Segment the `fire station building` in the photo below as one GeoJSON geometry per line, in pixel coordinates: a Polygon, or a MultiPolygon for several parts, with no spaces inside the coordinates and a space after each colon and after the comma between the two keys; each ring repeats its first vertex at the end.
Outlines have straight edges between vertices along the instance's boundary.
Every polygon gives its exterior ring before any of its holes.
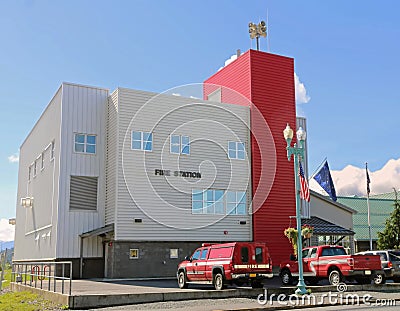
{"type": "MultiPolygon", "coordinates": [[[[268,243],[273,262],[277,265],[291,253],[291,246],[283,233],[295,211],[295,198],[293,162],[286,159],[286,143],[281,133],[287,123],[296,126],[296,116],[294,78],[294,59],[254,50],[249,50],[205,81],[203,85],[203,99],[199,99],[120,88],[110,93],[107,89],[64,83],[60,87],[20,148],[14,261],[73,261],[73,277],[94,277],[121,278],[174,276],[178,263],[203,242],[252,241],[264,241],[268,243]]],[[[303,208],[306,215],[308,206],[303,208]]]]}

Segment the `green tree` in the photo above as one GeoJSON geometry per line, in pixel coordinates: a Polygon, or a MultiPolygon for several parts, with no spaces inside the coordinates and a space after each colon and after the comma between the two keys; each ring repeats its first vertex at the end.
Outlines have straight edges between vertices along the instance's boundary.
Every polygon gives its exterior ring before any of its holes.
{"type": "Polygon", "coordinates": [[[397,198],[397,192],[395,191],[394,209],[389,218],[386,220],[385,225],[383,232],[378,232],[378,238],[377,245],[378,249],[400,249],[400,203],[397,198]]]}

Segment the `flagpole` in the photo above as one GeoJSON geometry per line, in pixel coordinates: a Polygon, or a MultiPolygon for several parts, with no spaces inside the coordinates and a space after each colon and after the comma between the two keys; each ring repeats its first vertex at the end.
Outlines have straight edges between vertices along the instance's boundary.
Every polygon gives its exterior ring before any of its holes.
{"type": "Polygon", "coordinates": [[[313,173],[311,176],[311,177],[308,178],[308,181],[310,181],[316,174],[321,168],[325,163],[327,161],[327,157],[325,157],[325,158],[313,173]]]}
{"type": "Polygon", "coordinates": [[[367,183],[367,206],[368,220],[369,238],[370,250],[373,250],[372,241],[371,225],[370,216],[370,210],[369,195],[370,191],[369,186],[369,177],[368,172],[367,163],[366,161],[366,165],[367,183]]]}

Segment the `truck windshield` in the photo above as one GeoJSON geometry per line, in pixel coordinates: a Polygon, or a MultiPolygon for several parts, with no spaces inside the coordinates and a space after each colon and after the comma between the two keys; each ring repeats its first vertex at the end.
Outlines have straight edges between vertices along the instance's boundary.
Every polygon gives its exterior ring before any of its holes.
{"type": "Polygon", "coordinates": [[[400,261],[400,251],[392,251],[390,252],[389,253],[390,261],[400,261]]]}
{"type": "Polygon", "coordinates": [[[333,248],[324,248],[321,255],[324,256],[331,256],[346,255],[346,251],[342,248],[337,248],[331,247],[333,248]]]}

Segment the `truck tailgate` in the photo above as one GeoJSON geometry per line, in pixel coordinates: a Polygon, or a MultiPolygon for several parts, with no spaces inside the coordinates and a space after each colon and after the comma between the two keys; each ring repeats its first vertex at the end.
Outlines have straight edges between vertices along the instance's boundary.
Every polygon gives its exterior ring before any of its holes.
{"type": "Polygon", "coordinates": [[[354,259],[354,270],[381,270],[381,263],[380,256],[378,255],[350,255],[352,256],[350,257],[354,259]]]}

